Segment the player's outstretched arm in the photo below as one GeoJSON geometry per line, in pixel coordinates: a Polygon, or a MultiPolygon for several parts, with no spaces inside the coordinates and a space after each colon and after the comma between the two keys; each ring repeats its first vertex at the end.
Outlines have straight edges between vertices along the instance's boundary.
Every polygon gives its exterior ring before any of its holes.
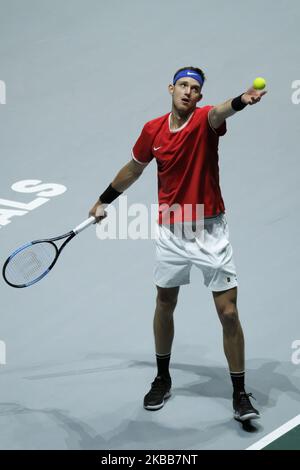
{"type": "Polygon", "coordinates": [[[105,207],[109,204],[134,183],[140,176],[144,170],[146,166],[139,163],[132,159],[119,171],[115,177],[112,182],[108,187],[101,195],[89,212],[89,216],[93,216],[96,217],[96,222],[100,221],[106,217],[105,207]]]}
{"type": "Polygon", "coordinates": [[[231,99],[223,103],[216,106],[209,111],[208,118],[211,125],[214,129],[218,129],[227,118],[235,114],[243,109],[248,105],[252,105],[258,103],[261,99],[268,91],[264,91],[258,90],[251,86],[246,92],[239,96],[233,99],[231,99]]]}

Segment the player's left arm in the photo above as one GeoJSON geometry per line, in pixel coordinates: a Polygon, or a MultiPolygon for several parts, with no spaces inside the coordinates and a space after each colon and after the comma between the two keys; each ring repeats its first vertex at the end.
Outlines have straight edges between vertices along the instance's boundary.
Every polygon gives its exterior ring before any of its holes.
{"type": "Polygon", "coordinates": [[[209,123],[214,129],[218,129],[228,117],[232,116],[242,109],[248,105],[252,105],[258,103],[261,99],[267,92],[266,90],[258,90],[253,87],[251,87],[244,93],[238,97],[227,101],[223,103],[216,106],[209,111],[208,115],[209,123]]]}

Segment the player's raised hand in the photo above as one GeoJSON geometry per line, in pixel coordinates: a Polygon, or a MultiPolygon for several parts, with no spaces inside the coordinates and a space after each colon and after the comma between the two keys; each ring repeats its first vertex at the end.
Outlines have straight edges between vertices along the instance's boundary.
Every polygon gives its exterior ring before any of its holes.
{"type": "Polygon", "coordinates": [[[261,90],[255,89],[253,86],[247,90],[242,96],[241,99],[243,103],[251,105],[258,103],[261,99],[267,92],[266,90],[261,90]]]}

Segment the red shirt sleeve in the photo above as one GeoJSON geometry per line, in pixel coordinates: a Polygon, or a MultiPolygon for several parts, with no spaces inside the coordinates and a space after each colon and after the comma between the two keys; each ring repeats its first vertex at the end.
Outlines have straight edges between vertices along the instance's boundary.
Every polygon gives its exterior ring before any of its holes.
{"type": "Polygon", "coordinates": [[[142,164],[148,164],[154,157],[152,153],[152,147],[154,136],[151,130],[149,123],[146,123],[141,133],[132,150],[132,155],[133,159],[142,164]]]}

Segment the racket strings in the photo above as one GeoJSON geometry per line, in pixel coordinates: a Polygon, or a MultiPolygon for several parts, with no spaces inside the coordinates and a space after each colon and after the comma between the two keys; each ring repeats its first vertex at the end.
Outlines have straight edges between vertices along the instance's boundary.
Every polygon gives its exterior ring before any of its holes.
{"type": "Polygon", "coordinates": [[[53,244],[46,242],[41,242],[28,246],[14,255],[12,257],[7,264],[5,272],[6,279],[12,284],[17,285],[22,285],[30,283],[34,281],[46,272],[56,257],[57,252],[55,247],[53,244]]]}

